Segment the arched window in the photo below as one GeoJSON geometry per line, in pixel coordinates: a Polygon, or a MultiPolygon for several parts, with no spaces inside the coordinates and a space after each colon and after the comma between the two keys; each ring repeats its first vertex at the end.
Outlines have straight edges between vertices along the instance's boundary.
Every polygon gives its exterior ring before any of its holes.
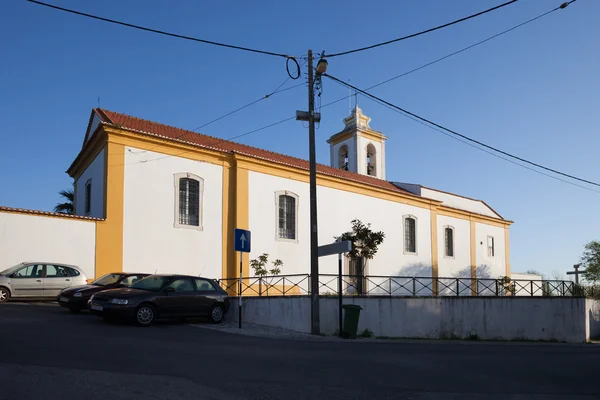
{"type": "Polygon", "coordinates": [[[444,229],[444,236],[445,252],[445,256],[448,257],[454,257],[454,228],[450,226],[446,226],[444,229]]]}
{"type": "Polygon", "coordinates": [[[298,196],[290,191],[276,192],[277,214],[278,227],[277,232],[277,238],[281,240],[288,240],[297,241],[297,226],[298,200],[298,196]]]}
{"type": "Polygon", "coordinates": [[[404,253],[416,253],[416,224],[417,218],[411,215],[404,217],[404,253]]]}
{"type": "Polygon", "coordinates": [[[349,158],[348,157],[348,146],[346,145],[342,145],[339,149],[339,159],[338,164],[339,168],[346,170],[350,169],[349,168],[348,163],[349,158]]]}
{"type": "Polygon", "coordinates": [[[175,194],[176,198],[175,205],[176,210],[175,215],[175,227],[188,227],[198,229],[202,229],[202,207],[203,179],[195,175],[188,173],[175,174],[175,194]]]}
{"type": "Polygon", "coordinates": [[[367,154],[366,166],[367,170],[367,175],[376,176],[377,176],[377,171],[376,167],[377,163],[377,158],[375,146],[371,143],[369,143],[366,148],[367,154]]]}

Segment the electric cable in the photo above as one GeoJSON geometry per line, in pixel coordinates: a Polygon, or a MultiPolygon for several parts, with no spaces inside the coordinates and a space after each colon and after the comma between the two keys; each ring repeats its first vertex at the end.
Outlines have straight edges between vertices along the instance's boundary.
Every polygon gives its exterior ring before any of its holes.
{"type": "Polygon", "coordinates": [[[324,57],[331,58],[363,51],[386,45],[401,41],[419,36],[428,33],[448,27],[468,20],[485,14],[502,8],[517,2],[518,0],[511,0],[504,3],[480,12],[455,20],[451,22],[402,37],[387,41],[363,47],[355,49],[332,54],[325,55],[324,57]]]}
{"type": "Polygon", "coordinates": [[[473,143],[486,148],[495,152],[533,166],[568,178],[596,186],[600,187],[600,183],[595,182],[588,180],[550,168],[504,151],[469,137],[465,135],[436,123],[400,107],[354,86],[326,73],[322,74],[330,79],[365,95],[368,97],[393,108],[403,113],[419,120],[427,124],[435,127],[473,143]]]}
{"type": "Polygon", "coordinates": [[[287,60],[291,59],[297,62],[294,56],[268,51],[223,43],[198,38],[174,33],[146,27],[129,23],[82,12],[50,4],[35,0],[27,0],[27,1],[50,8],[86,17],[111,23],[150,32],[173,37],[223,47],[261,54],[286,58],[287,60]]]}

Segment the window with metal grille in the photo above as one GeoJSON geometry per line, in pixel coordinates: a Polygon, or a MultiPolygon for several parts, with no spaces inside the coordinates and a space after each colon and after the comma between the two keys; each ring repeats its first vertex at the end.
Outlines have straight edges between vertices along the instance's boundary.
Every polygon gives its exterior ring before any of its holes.
{"type": "Polygon", "coordinates": [[[179,224],[183,225],[200,226],[200,182],[194,179],[188,178],[179,178],[179,224]]]}
{"type": "Polygon", "coordinates": [[[404,251],[408,253],[416,253],[416,219],[412,217],[406,217],[404,223],[405,236],[404,251]]]}
{"type": "Polygon", "coordinates": [[[450,227],[446,227],[445,230],[445,256],[448,257],[454,257],[454,245],[453,236],[454,230],[450,227]]]}
{"type": "Polygon", "coordinates": [[[494,257],[495,250],[494,241],[494,237],[488,236],[487,240],[488,242],[488,257],[494,257]]]}
{"type": "Polygon", "coordinates": [[[279,227],[278,231],[279,238],[295,240],[296,238],[296,198],[289,195],[279,195],[278,202],[278,213],[279,227]]]}
{"type": "Polygon", "coordinates": [[[85,215],[89,215],[91,211],[91,191],[92,185],[91,180],[88,180],[85,185],[85,215]]]}

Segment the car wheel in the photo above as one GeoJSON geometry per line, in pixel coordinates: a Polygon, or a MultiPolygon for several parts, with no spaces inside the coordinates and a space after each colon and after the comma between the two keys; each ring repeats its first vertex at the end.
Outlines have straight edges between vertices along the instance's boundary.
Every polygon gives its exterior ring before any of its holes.
{"type": "Polygon", "coordinates": [[[136,309],[135,320],[136,324],[140,326],[149,326],[155,321],[156,317],[156,312],[155,308],[151,305],[147,304],[142,304],[136,309]]]}
{"type": "Polygon", "coordinates": [[[10,292],[7,288],[1,287],[0,288],[0,303],[8,301],[10,297],[10,292]]]}
{"type": "Polygon", "coordinates": [[[211,322],[215,323],[219,323],[223,321],[224,315],[225,313],[223,305],[219,304],[216,304],[212,309],[210,314],[210,318],[211,322]]]}

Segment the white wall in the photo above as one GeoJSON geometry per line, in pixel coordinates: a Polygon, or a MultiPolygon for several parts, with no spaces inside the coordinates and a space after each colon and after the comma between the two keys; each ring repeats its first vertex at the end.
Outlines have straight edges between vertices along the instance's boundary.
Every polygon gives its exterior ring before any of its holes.
{"type": "Polygon", "coordinates": [[[586,311],[587,317],[586,324],[589,334],[589,340],[600,340],[600,300],[586,299],[586,311]]]}
{"type": "Polygon", "coordinates": [[[426,188],[422,188],[421,195],[424,197],[442,201],[444,205],[451,207],[476,213],[493,217],[498,218],[499,216],[483,203],[480,201],[469,199],[463,197],[426,188]]]}
{"type": "MultiPolygon", "coordinates": [[[[431,255],[430,210],[324,187],[318,187],[317,195],[318,205],[319,245],[332,243],[337,236],[351,229],[351,220],[357,218],[366,223],[371,223],[373,230],[385,232],[386,237],[374,259],[369,262],[368,275],[380,275],[431,276],[431,255]],[[403,226],[402,217],[406,214],[417,216],[417,255],[403,254],[403,226]]],[[[249,257],[254,258],[263,253],[270,253],[271,259],[280,258],[284,263],[282,274],[308,273],[310,269],[309,198],[309,184],[302,182],[249,171],[249,207],[250,229],[252,233],[252,252],[249,257]],[[297,244],[276,240],[277,229],[275,192],[282,190],[291,191],[299,196],[297,244]]],[[[337,274],[337,256],[320,257],[319,264],[321,274],[337,274]]]]}
{"type": "Polygon", "coordinates": [[[214,278],[222,278],[222,191],[223,167],[213,164],[176,157],[167,157],[163,154],[132,148],[125,148],[125,166],[123,270],[128,271],[194,274],[214,278]],[[178,173],[192,173],[204,179],[204,191],[202,201],[202,230],[174,227],[175,217],[175,198],[174,175],[178,173]]]}
{"type": "Polygon", "coordinates": [[[504,228],[478,223],[476,223],[476,255],[477,277],[482,278],[491,278],[495,279],[506,275],[504,232],[504,228]],[[494,257],[488,257],[488,251],[487,244],[488,236],[494,237],[495,248],[494,257]]]}
{"type": "Polygon", "coordinates": [[[470,263],[470,222],[466,220],[445,216],[438,215],[437,220],[438,248],[438,277],[452,277],[471,278],[470,263]],[[454,227],[454,257],[445,257],[445,229],[447,226],[454,227]]]}
{"type": "Polygon", "coordinates": [[[104,192],[105,180],[105,154],[106,148],[103,148],[96,157],[75,183],[76,187],[76,194],[75,203],[77,215],[85,215],[85,190],[86,182],[91,178],[91,208],[89,216],[100,218],[105,218],[105,208],[104,204],[105,198],[104,192]]]}
{"type": "MultiPolygon", "coordinates": [[[[593,309],[591,301],[581,298],[550,298],[520,297],[476,298],[454,297],[437,298],[431,297],[402,298],[396,297],[344,298],[344,304],[356,304],[362,307],[358,329],[359,333],[369,328],[376,337],[447,339],[514,340],[537,340],[581,343],[600,333],[598,326],[598,308],[593,309]],[[597,315],[595,319],[588,316],[597,315]]],[[[310,298],[306,296],[285,296],[281,297],[261,297],[243,298],[243,321],[262,325],[279,327],[304,332],[310,332],[310,298]]],[[[334,335],[338,329],[338,298],[321,298],[320,303],[321,333],[334,335]]],[[[226,318],[237,321],[237,312],[229,312],[226,318]]],[[[237,299],[233,299],[232,310],[237,310],[237,299]]]]}
{"type": "Polygon", "coordinates": [[[370,143],[375,147],[376,153],[376,176],[381,179],[385,179],[385,152],[384,143],[371,140],[360,135],[360,132],[357,138],[358,152],[358,173],[363,175],[367,175],[367,147],[370,143]]]}
{"type": "Polygon", "coordinates": [[[0,212],[0,271],[24,261],[41,261],[63,263],[80,266],[88,278],[93,278],[95,274],[95,247],[96,223],[91,221],[24,214],[0,212]]]}

